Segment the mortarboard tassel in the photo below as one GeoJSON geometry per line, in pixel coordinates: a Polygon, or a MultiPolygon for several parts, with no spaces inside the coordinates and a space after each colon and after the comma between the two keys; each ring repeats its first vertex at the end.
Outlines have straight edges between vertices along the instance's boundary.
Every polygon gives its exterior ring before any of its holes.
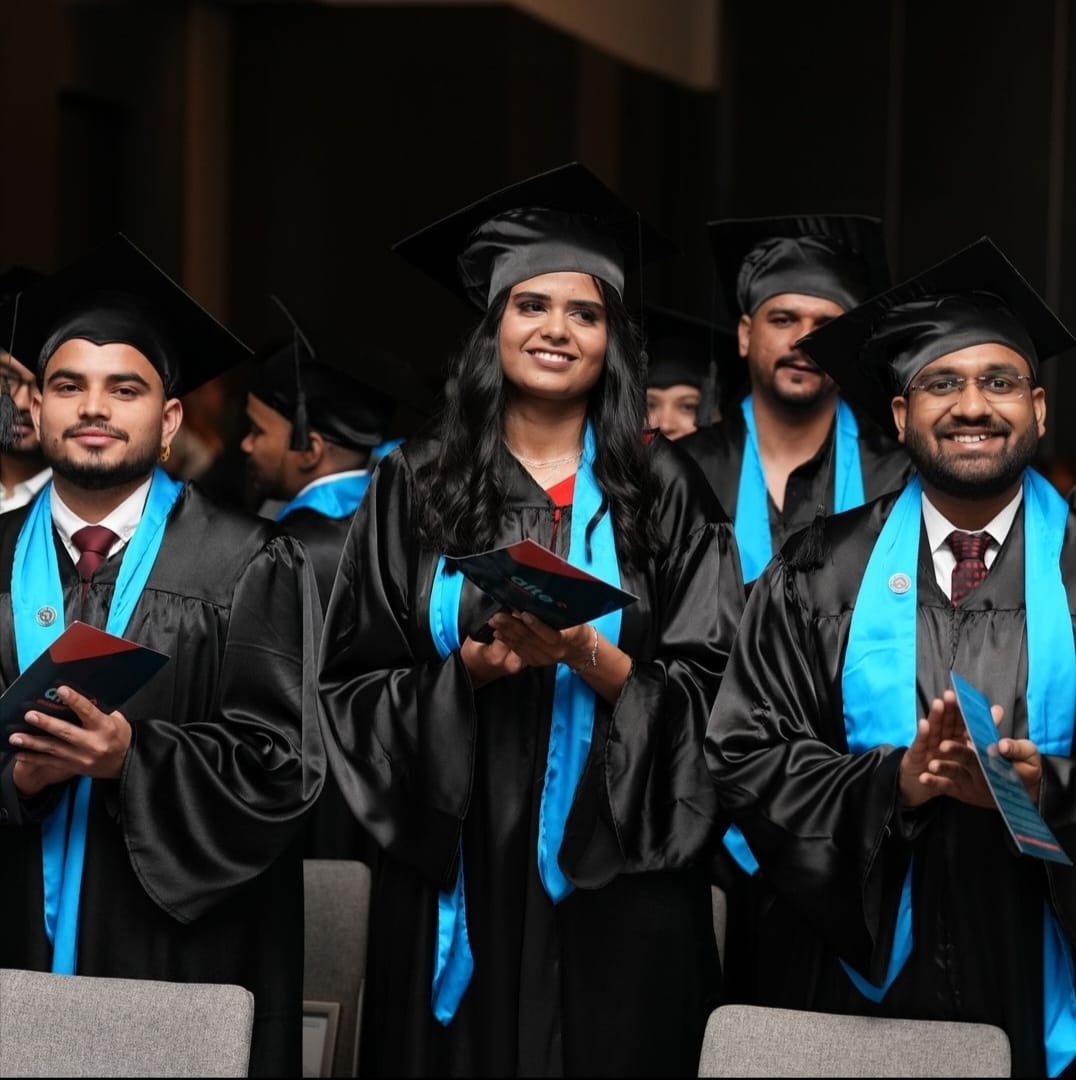
{"type": "Polygon", "coordinates": [[[294,451],[304,451],[310,449],[311,444],[310,439],[308,414],[301,374],[300,343],[305,347],[312,360],[317,357],[310,342],[289,310],[277,296],[271,294],[271,299],[277,304],[293,328],[293,337],[295,368],[296,396],[294,414],[292,420],[292,433],[290,449],[294,451]]]}
{"type": "Polygon", "coordinates": [[[20,417],[20,412],[7,388],[6,382],[0,390],[0,452],[10,450],[15,443],[14,433],[20,417]]]}
{"type": "Polygon", "coordinates": [[[292,420],[292,433],[290,445],[290,449],[294,451],[304,451],[310,448],[309,422],[304,389],[301,378],[301,367],[299,351],[299,332],[296,324],[294,338],[295,376],[296,380],[296,397],[294,413],[292,420]]]}
{"type": "Polygon", "coordinates": [[[305,398],[305,394],[300,386],[298,390],[292,424],[293,428],[290,449],[297,451],[304,451],[310,449],[309,423],[305,398]]]}

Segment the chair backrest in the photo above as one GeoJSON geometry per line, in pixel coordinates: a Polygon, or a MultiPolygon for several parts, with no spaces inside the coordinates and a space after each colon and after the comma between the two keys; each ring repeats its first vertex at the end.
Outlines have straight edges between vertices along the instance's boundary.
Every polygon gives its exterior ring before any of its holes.
{"type": "Polygon", "coordinates": [[[361,1008],[367,957],[367,931],[371,876],[369,867],[357,860],[307,859],[304,863],[305,893],[305,946],[304,999],[309,1002],[338,1003],[339,1011],[331,1076],[348,1077],[357,1075],[359,1042],[361,1031],[361,1008]]]}
{"type": "Polygon", "coordinates": [[[708,1021],[699,1066],[699,1077],[848,1077],[1006,1077],[1010,1075],[1010,1044],[1003,1029],[987,1024],[842,1015],[742,1005],[726,1005],[714,1010],[708,1021]]]}
{"type": "Polygon", "coordinates": [[[0,968],[0,1077],[64,1076],[125,1077],[243,1077],[247,1075],[254,1010],[254,996],[244,987],[224,984],[185,983],[65,975],[0,968]]]}

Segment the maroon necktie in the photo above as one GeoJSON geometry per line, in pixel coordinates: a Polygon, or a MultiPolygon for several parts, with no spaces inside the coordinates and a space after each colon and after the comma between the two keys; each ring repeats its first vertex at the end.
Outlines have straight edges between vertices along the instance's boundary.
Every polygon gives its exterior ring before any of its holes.
{"type": "Polygon", "coordinates": [[[96,571],[107,558],[109,550],[119,537],[112,530],[100,525],[91,525],[82,528],[73,533],[71,539],[80,552],[80,557],[76,565],[77,572],[82,583],[82,598],[85,599],[90,581],[96,571]]]}
{"type": "Polygon", "coordinates": [[[984,555],[992,538],[988,532],[969,533],[957,530],[952,532],[946,541],[956,557],[957,562],[952,572],[951,585],[951,601],[954,606],[959,605],[975,587],[982,583],[987,573],[984,555]]]}

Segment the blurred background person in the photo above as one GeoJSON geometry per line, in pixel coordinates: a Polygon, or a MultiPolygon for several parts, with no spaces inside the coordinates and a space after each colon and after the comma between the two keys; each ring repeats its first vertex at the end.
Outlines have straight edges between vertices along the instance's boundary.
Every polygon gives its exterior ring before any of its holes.
{"type": "Polygon", "coordinates": [[[721,420],[723,402],[732,387],[738,389],[746,371],[737,353],[735,335],[706,321],[666,308],[646,306],[643,320],[647,358],[647,426],[674,440],[721,420]]]}
{"type": "MultiPolygon", "coordinates": [[[[287,341],[266,348],[246,400],[249,428],[240,445],[247,461],[252,500],[270,511],[284,533],[302,541],[315,571],[323,609],[328,604],[342,549],[355,511],[369,487],[375,452],[384,452],[397,402],[392,395],[351,374],[356,369],[387,375],[402,363],[372,347],[350,345],[324,348],[314,343],[293,319],[294,333],[287,341]]],[[[304,852],[306,858],[351,858],[373,865],[377,848],[343,800],[334,778],[327,774],[323,790],[306,822],[304,852]]]]}
{"type": "MultiPolygon", "coordinates": [[[[32,370],[10,354],[6,343],[0,342],[0,445],[6,448],[0,452],[0,514],[26,504],[48,480],[51,472],[41,453],[39,439],[32,422],[30,404],[35,388],[35,378],[32,370]]],[[[42,278],[43,274],[25,267],[15,266],[0,274],[0,307],[22,290],[42,278]]]]}

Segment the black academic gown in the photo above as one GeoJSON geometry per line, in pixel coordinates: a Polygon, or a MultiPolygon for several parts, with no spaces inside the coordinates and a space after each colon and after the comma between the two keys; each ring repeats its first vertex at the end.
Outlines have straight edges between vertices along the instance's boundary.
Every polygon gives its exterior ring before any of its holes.
{"type": "MultiPolygon", "coordinates": [[[[301,1069],[303,942],[302,822],[320,787],[325,762],[316,717],[315,658],[320,616],[314,581],[301,547],[257,519],[217,508],[188,486],[171,514],[160,553],[124,635],[173,658],[121,711],[132,723],[132,743],[119,779],[93,781],[80,909],[77,972],[83,975],[242,984],[256,996],[250,1075],[299,1076],[301,1069]]],[[[0,967],[50,970],[52,953],[43,929],[42,864],[39,818],[56,800],[48,795],[23,805],[13,788],[10,759],[0,777],[0,853],[0,967]]],[[[72,561],[56,536],[66,615],[104,627],[123,555],[119,553],[98,570],[83,604],[72,561]]],[[[18,673],[12,628],[11,579],[14,546],[26,509],[0,518],[0,679],[6,688],[18,673]]]]}
{"type": "MultiPolygon", "coordinates": [[[[363,1075],[696,1075],[702,1030],[720,990],[705,860],[720,831],[714,793],[700,752],[703,731],[742,609],[742,584],[731,529],[698,473],[664,440],[655,440],[653,459],[661,481],[659,512],[662,546],[642,573],[624,573],[623,585],[640,599],[624,611],[620,644],[635,664],[615,708],[599,702],[589,757],[568,820],[559,863],[577,889],[555,907],[543,892],[536,865],[536,828],[549,734],[554,668],[531,669],[475,691],[458,653],[440,661],[429,630],[429,600],[437,556],[418,542],[412,478],[417,464],[437,453],[436,443],[414,439],[382,461],[354,521],[327,616],[321,679],[330,761],[352,808],[383,847],[374,886],[362,1064],[363,1075]],[[474,977],[451,1024],[442,1028],[430,1012],[438,891],[454,884],[461,837],[474,977]]],[[[500,545],[529,537],[548,545],[553,531],[553,505],[518,466],[512,476],[500,545]]],[[[460,607],[464,635],[489,609],[489,603],[467,583],[460,607]]],[[[556,549],[563,553],[571,531],[567,513],[557,528],[556,549]]]]}
{"type": "MultiPolygon", "coordinates": [[[[357,859],[372,867],[378,847],[351,812],[333,776],[328,773],[317,801],[306,821],[303,851],[306,858],[357,859]]],[[[343,518],[331,518],[306,505],[297,509],[278,522],[280,530],[303,544],[315,573],[322,609],[327,606],[343,548],[351,523],[351,514],[343,518]]]]}
{"type": "MultiPolygon", "coordinates": [[[[1045,1075],[1042,1011],[1043,901],[1051,902],[1072,935],[1076,927],[1075,872],[1015,853],[1000,815],[941,796],[913,813],[898,811],[898,771],[905,747],[884,746],[850,756],[844,728],[841,675],[852,613],[867,561],[896,496],[892,495],[826,522],[827,553],[820,569],[794,569],[785,554],[776,558],[754,587],[708,730],[707,759],[722,803],[739,823],[762,866],[767,896],[760,914],[759,999],[763,1004],[828,1011],[995,1023],[1007,1031],[1013,1048],[1013,1076],[1045,1075]],[[859,994],[838,964],[839,956],[879,984],[888,961],[894,915],[908,862],[913,860],[913,954],[879,1006],[859,994]]],[[[1001,734],[1027,738],[1027,666],[1023,563],[1024,538],[1022,509],[985,581],[956,609],[937,585],[923,529],[918,570],[917,685],[920,716],[946,687],[953,667],[1006,709],[1001,734]]],[[[1076,856],[1076,779],[1071,758],[1047,757],[1040,810],[1068,852],[1076,856]]],[[[1076,612],[1076,518],[1070,516],[1062,557],[1070,611],[1076,612]]]]}
{"type": "MultiPolygon", "coordinates": [[[[811,523],[820,504],[828,515],[834,513],[834,443],[833,429],[816,455],[792,471],[786,485],[783,507],[779,510],[768,498],[772,551],[778,552],[788,537],[811,523]]],[[[747,427],[737,402],[720,423],[702,428],[680,440],[679,445],[697,460],[726,513],[735,520],[747,427]]],[[[859,427],[859,454],[866,502],[903,487],[912,468],[901,446],[883,434],[869,421],[857,416],[859,427]]]]}

